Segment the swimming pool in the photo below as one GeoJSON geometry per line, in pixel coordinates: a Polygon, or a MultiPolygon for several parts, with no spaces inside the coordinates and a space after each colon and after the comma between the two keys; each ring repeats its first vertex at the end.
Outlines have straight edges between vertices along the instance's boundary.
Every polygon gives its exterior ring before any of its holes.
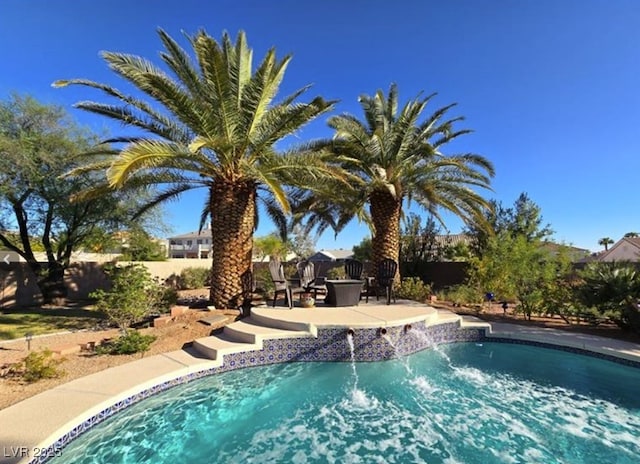
{"type": "Polygon", "coordinates": [[[290,363],[233,371],[178,386],[139,403],[96,426],[66,447],[55,463],[294,462],[348,462],[509,463],[628,463],[637,462],[640,455],[640,398],[636,391],[640,381],[640,370],[593,358],[537,347],[486,342],[455,344],[392,361],[356,364],[344,363],[290,363]]]}

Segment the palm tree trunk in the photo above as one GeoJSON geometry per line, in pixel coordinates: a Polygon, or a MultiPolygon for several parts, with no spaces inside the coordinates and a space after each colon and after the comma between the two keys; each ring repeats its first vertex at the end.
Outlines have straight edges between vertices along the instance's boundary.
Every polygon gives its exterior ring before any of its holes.
{"type": "Polygon", "coordinates": [[[252,257],[253,235],[255,223],[255,214],[256,188],[254,182],[227,183],[217,181],[211,190],[211,198],[210,209],[212,221],[212,261],[210,299],[214,306],[219,309],[237,308],[243,304],[249,290],[243,287],[242,283],[251,272],[252,264],[252,257]]]}
{"type": "MultiPolygon", "coordinates": [[[[401,201],[393,196],[390,192],[383,190],[375,190],[371,195],[369,199],[370,203],[370,211],[374,229],[372,240],[372,250],[374,266],[374,272],[376,272],[379,262],[386,258],[390,258],[397,262],[399,271],[400,218],[401,206],[401,201]]],[[[398,270],[395,279],[399,284],[400,281],[400,275],[398,270]]]]}

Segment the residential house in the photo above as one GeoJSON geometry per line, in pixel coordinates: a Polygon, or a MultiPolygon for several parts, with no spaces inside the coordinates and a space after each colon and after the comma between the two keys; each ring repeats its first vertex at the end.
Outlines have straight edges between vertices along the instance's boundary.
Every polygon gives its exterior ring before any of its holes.
{"type": "Polygon", "coordinates": [[[348,259],[353,258],[353,251],[344,249],[330,250],[323,249],[313,254],[309,259],[310,261],[321,262],[328,262],[326,261],[335,262],[339,262],[344,261],[348,259]]]}
{"type": "Polygon", "coordinates": [[[608,262],[619,261],[640,262],[640,237],[623,237],[606,251],[601,253],[598,257],[598,261],[608,262]]]}
{"type": "Polygon", "coordinates": [[[169,258],[202,259],[210,258],[210,254],[212,241],[212,233],[210,229],[205,229],[200,232],[197,231],[171,237],[168,239],[169,243],[168,252],[169,258]]]}

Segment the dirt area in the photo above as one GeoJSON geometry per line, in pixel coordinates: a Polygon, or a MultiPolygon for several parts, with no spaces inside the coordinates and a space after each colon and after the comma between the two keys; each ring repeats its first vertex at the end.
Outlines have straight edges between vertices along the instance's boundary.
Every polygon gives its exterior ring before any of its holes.
{"type": "MultiPolygon", "coordinates": [[[[41,380],[34,383],[27,383],[16,378],[2,376],[9,365],[20,361],[28,355],[26,339],[0,342],[0,410],[10,405],[49,389],[77,378],[141,358],[141,354],[129,355],[96,355],[92,350],[63,355],[60,369],[65,373],[59,378],[41,380]]],[[[141,329],[141,333],[154,334],[157,338],[148,352],[144,353],[145,357],[180,349],[195,339],[210,335],[213,331],[235,320],[239,315],[238,310],[212,310],[188,309],[184,305],[185,313],[176,317],[161,327],[141,329]],[[204,318],[223,314],[227,319],[214,325],[207,325],[199,321],[204,318]]],[[[105,339],[117,337],[118,333],[117,328],[103,331],[85,331],[36,337],[31,342],[31,350],[52,349],[82,345],[92,342],[98,344],[105,339]]],[[[208,290],[183,293],[187,296],[192,295],[195,302],[202,294],[208,294],[208,290]]]]}

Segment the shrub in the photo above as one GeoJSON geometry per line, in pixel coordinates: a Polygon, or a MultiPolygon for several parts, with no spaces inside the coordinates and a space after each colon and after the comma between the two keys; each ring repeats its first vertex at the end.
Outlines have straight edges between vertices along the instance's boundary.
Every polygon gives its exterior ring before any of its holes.
{"type": "Polygon", "coordinates": [[[339,267],[334,267],[328,270],[326,274],[328,279],[345,279],[346,277],[346,273],[344,267],[345,266],[337,266],[339,267]]]}
{"type": "Polygon", "coordinates": [[[99,354],[107,354],[122,355],[131,354],[148,351],[151,345],[156,339],[156,337],[152,335],[145,335],[136,330],[130,331],[114,340],[97,347],[96,352],[99,354]]]}
{"type": "Polygon", "coordinates": [[[105,273],[111,278],[112,286],[111,291],[98,290],[91,293],[90,297],[95,298],[97,308],[105,313],[109,319],[125,332],[133,324],[141,321],[146,317],[155,312],[164,312],[168,310],[172,293],[165,287],[152,278],[144,266],[136,264],[131,264],[124,267],[119,267],[111,265],[105,266],[105,273]]]}
{"type": "Polygon", "coordinates": [[[62,361],[63,360],[53,358],[53,354],[50,350],[46,349],[42,351],[34,351],[24,358],[23,363],[24,369],[22,375],[25,380],[30,383],[47,378],[54,378],[59,377],[63,372],[57,368],[62,361]]]}
{"type": "Polygon", "coordinates": [[[637,304],[640,299],[640,274],[631,263],[592,263],[580,275],[582,282],[576,288],[576,301],[584,308],[595,308],[602,317],[611,319],[620,327],[640,332],[640,309],[637,304]]]}
{"type": "Polygon", "coordinates": [[[204,287],[210,285],[210,269],[198,267],[191,267],[183,270],[180,274],[180,289],[195,289],[204,287]]]}
{"type": "Polygon", "coordinates": [[[275,290],[275,285],[271,276],[270,271],[268,267],[263,267],[258,269],[257,269],[255,273],[256,291],[260,293],[265,299],[273,295],[273,291],[275,290]]]}
{"type": "Polygon", "coordinates": [[[472,305],[482,303],[482,297],[476,289],[469,285],[457,285],[449,288],[444,291],[439,295],[439,299],[452,302],[455,305],[472,305]]]}
{"type": "Polygon", "coordinates": [[[426,284],[418,277],[408,277],[403,279],[396,291],[397,296],[400,298],[408,299],[420,302],[426,302],[429,298],[431,296],[432,290],[430,285],[426,284]]]}

